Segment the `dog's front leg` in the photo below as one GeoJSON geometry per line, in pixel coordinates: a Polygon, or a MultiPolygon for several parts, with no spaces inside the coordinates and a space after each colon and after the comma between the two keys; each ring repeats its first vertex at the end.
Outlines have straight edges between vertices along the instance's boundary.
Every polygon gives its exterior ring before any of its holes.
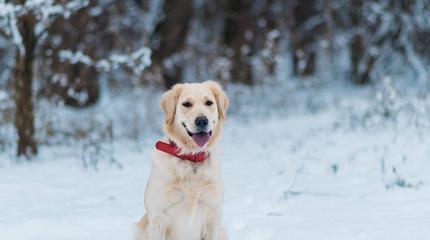
{"type": "Polygon", "coordinates": [[[135,236],[135,240],[147,240],[147,236],[148,226],[149,222],[148,217],[146,214],[137,224],[137,232],[135,236]]]}
{"type": "Polygon", "coordinates": [[[202,232],[202,240],[227,240],[227,236],[224,229],[217,224],[209,224],[205,226],[202,232]]]}
{"type": "Polygon", "coordinates": [[[227,235],[224,229],[225,228],[219,227],[218,232],[218,236],[217,240],[228,240],[227,237],[227,235]]]}
{"type": "Polygon", "coordinates": [[[148,226],[148,240],[173,240],[173,230],[166,218],[162,217],[163,216],[158,216],[152,220],[152,218],[148,226]]]}

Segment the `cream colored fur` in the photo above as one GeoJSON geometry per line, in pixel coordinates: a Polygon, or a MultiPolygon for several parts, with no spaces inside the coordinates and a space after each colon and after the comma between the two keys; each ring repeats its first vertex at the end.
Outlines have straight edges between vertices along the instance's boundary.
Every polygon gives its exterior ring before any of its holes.
{"type": "Polygon", "coordinates": [[[220,155],[218,141],[225,118],[228,105],[228,100],[220,85],[212,81],[202,83],[182,84],[176,85],[162,96],[161,106],[165,114],[164,131],[166,136],[162,141],[168,142],[170,138],[179,146],[184,153],[191,153],[201,151],[209,151],[209,157],[202,163],[195,163],[183,160],[155,149],[152,155],[152,165],[150,177],[145,192],[145,202],[146,214],[137,225],[138,227],[137,240],[227,240],[225,232],[221,225],[221,211],[223,195],[223,185],[220,173],[220,155]],[[194,143],[182,124],[185,124],[190,131],[195,131],[194,122],[195,118],[204,115],[209,119],[209,129],[213,131],[211,138],[207,144],[201,148],[194,143]],[[193,106],[188,108],[181,105],[185,102],[190,102],[193,106]],[[214,103],[210,106],[206,105],[207,100],[214,103]]]}

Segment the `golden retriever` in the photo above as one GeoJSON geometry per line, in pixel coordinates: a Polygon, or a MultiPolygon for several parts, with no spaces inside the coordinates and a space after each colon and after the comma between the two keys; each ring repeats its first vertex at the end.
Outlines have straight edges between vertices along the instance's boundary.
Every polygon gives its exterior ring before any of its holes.
{"type": "Polygon", "coordinates": [[[202,83],[177,84],[163,95],[161,101],[161,106],[165,114],[164,129],[165,137],[157,143],[152,156],[152,165],[150,177],[147,184],[145,194],[145,202],[146,214],[137,225],[138,227],[137,240],[227,240],[226,234],[221,224],[221,210],[223,194],[223,185],[220,173],[218,142],[228,105],[228,98],[219,84],[213,81],[207,81],[202,83]]]}

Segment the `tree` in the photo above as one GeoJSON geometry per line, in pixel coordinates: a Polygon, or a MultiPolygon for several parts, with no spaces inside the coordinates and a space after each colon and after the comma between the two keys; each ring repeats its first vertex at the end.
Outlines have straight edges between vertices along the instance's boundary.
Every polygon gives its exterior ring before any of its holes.
{"type": "Polygon", "coordinates": [[[350,56],[351,72],[351,76],[354,82],[358,84],[364,84],[368,82],[372,67],[375,61],[375,57],[369,54],[366,50],[364,35],[366,27],[365,26],[365,22],[363,14],[363,0],[350,0],[350,12],[351,26],[353,30],[350,42],[350,56]]]}
{"type": "Polygon", "coordinates": [[[276,15],[273,10],[275,1],[271,0],[263,0],[258,2],[247,0],[230,0],[224,2],[224,15],[223,44],[227,47],[226,54],[231,63],[230,75],[231,81],[248,85],[253,85],[256,81],[253,66],[253,59],[260,58],[265,65],[268,74],[273,74],[275,66],[274,56],[276,53],[277,47],[276,43],[279,33],[270,32],[280,25],[276,19],[276,15]],[[258,55],[264,51],[264,54],[258,55]]]}
{"type": "MultiPolygon", "coordinates": [[[[111,49],[112,47],[102,43],[108,43],[116,39],[109,35],[109,31],[104,31],[104,36],[100,32],[107,29],[102,24],[96,25],[97,20],[103,16],[91,16],[89,13],[94,7],[97,1],[91,0],[88,6],[77,11],[67,19],[59,19],[53,23],[49,30],[50,39],[47,39],[40,47],[40,64],[44,66],[43,70],[39,72],[37,77],[41,77],[41,93],[45,97],[55,97],[67,106],[78,107],[85,107],[96,103],[100,96],[99,75],[95,68],[87,66],[81,63],[74,64],[66,61],[61,61],[58,53],[65,49],[70,49],[74,51],[80,50],[87,55],[96,58],[96,53],[102,49],[111,49]],[[91,27],[88,26],[97,26],[97,28],[91,27]],[[103,42],[98,39],[104,40],[103,42]]],[[[99,21],[107,25],[106,21],[99,21]]]]}
{"type": "Polygon", "coordinates": [[[252,13],[252,1],[246,0],[232,0],[230,1],[226,1],[225,6],[225,16],[223,37],[224,42],[231,52],[228,54],[231,60],[231,81],[236,82],[252,85],[253,79],[251,61],[251,43],[253,36],[252,30],[254,29],[255,19],[252,13]]]}
{"type": "Polygon", "coordinates": [[[163,12],[164,16],[160,22],[156,26],[152,38],[154,52],[152,60],[154,61],[153,67],[156,71],[161,69],[161,74],[164,80],[164,84],[166,88],[169,88],[178,82],[180,82],[182,77],[182,67],[181,63],[173,59],[174,54],[180,52],[185,45],[186,39],[190,26],[190,22],[193,16],[193,1],[187,0],[165,0],[163,7],[163,12]],[[170,60],[170,64],[166,64],[166,60],[170,60]]]}
{"type": "MultiPolygon", "coordinates": [[[[351,77],[356,84],[364,84],[369,83],[375,70],[392,61],[393,54],[399,54],[403,57],[403,61],[416,71],[420,78],[424,75],[426,71],[424,65],[417,56],[419,55],[414,49],[414,36],[418,33],[429,28],[429,24],[427,20],[429,11],[427,6],[421,1],[407,1],[385,0],[372,1],[354,0],[350,0],[349,9],[351,23],[350,27],[352,31],[350,43],[351,62],[351,77]]],[[[415,45],[418,46],[419,40],[415,45]]]]}
{"type": "Polygon", "coordinates": [[[32,96],[33,76],[33,69],[34,53],[37,41],[34,31],[36,20],[34,15],[30,13],[27,13],[17,18],[18,28],[19,33],[22,37],[22,44],[24,45],[17,48],[15,66],[13,78],[13,94],[16,107],[16,111],[14,121],[18,136],[18,147],[17,151],[18,155],[23,155],[29,157],[37,152],[36,143],[34,137],[34,117],[32,96]]]}
{"type": "Polygon", "coordinates": [[[88,4],[87,1],[76,0],[65,3],[57,3],[52,0],[43,1],[29,0],[19,0],[8,2],[2,0],[0,3],[0,25],[4,32],[4,35],[9,36],[16,48],[14,72],[12,81],[15,110],[14,122],[18,137],[17,156],[23,156],[29,159],[38,152],[35,137],[34,111],[33,102],[33,66],[38,42],[45,37],[45,34],[53,22],[60,17],[69,17],[72,13],[88,4]]]}
{"type": "Polygon", "coordinates": [[[317,7],[317,0],[289,0],[287,4],[288,24],[290,33],[290,41],[292,54],[293,70],[293,75],[306,76],[314,74],[316,69],[317,39],[317,31],[320,24],[315,18],[318,14],[317,7]]]}

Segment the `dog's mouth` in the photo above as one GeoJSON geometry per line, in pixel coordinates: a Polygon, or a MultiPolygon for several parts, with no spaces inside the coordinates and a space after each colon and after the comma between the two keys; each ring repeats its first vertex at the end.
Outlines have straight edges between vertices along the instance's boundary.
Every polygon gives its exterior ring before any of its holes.
{"type": "Polygon", "coordinates": [[[203,131],[198,132],[194,133],[188,130],[188,129],[184,123],[182,123],[182,124],[186,130],[188,135],[193,139],[194,143],[200,147],[202,147],[209,141],[212,134],[212,131],[207,132],[203,131]]]}

